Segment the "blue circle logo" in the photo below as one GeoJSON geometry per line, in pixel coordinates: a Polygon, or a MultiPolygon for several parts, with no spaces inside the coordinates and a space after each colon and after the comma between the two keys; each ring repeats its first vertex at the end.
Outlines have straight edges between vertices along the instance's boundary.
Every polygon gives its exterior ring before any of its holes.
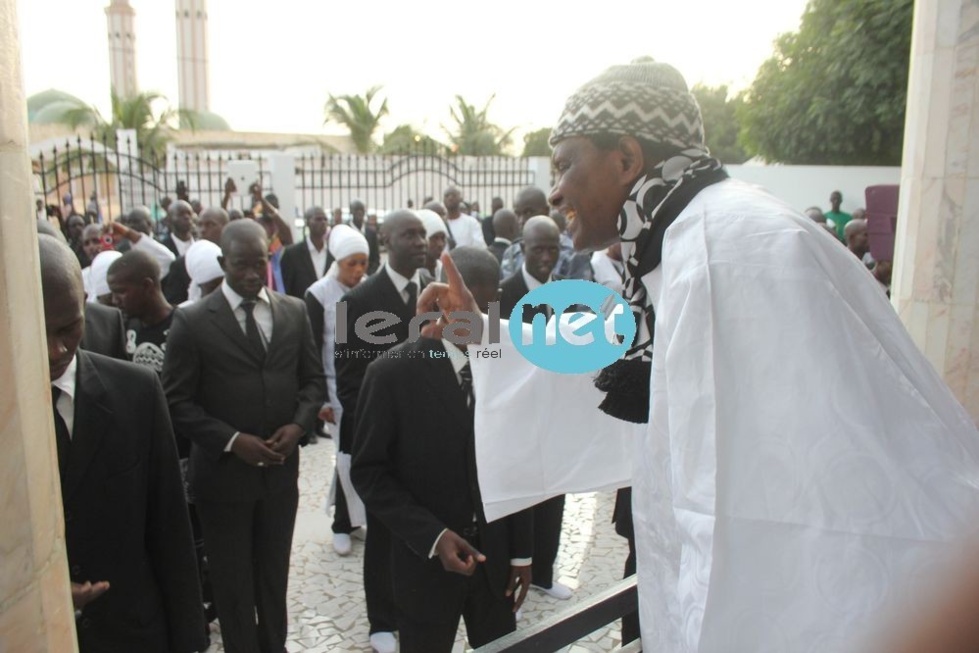
{"type": "Polygon", "coordinates": [[[518,352],[534,365],[558,373],[577,374],[600,370],[622,357],[632,344],[636,333],[635,318],[629,305],[620,295],[598,283],[581,280],[561,280],[544,284],[522,297],[509,317],[509,331],[512,341],[518,352]],[[524,311],[532,311],[536,314],[528,325],[523,324],[524,311]],[[562,328],[557,328],[558,318],[564,318],[568,323],[562,328]],[[552,322],[552,328],[547,327],[549,315],[557,316],[552,322]]]}

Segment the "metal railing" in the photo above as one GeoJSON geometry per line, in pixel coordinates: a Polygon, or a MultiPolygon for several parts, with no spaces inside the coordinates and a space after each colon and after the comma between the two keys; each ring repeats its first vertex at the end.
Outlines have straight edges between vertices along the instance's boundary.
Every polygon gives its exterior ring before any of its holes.
{"type": "MultiPolygon", "coordinates": [[[[526,628],[522,628],[477,649],[474,653],[551,653],[576,642],[591,633],[638,609],[638,597],[635,575],[624,580],[559,614],[526,628]]],[[[640,641],[636,640],[618,649],[618,653],[638,653],[642,650],[640,641]]]]}

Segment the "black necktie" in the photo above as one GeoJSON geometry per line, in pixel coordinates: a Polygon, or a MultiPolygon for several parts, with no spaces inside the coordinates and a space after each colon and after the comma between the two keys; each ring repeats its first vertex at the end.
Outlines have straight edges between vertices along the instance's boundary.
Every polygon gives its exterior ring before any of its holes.
{"type": "Polygon", "coordinates": [[[67,425],[57,408],[57,402],[62,392],[60,388],[53,386],[51,388],[54,425],[55,425],[59,472],[62,481],[64,480],[69,458],[71,442],[70,436],[67,425]]]}
{"type": "Polygon", "coordinates": [[[408,298],[406,301],[406,306],[408,306],[413,312],[417,303],[417,286],[412,280],[405,286],[405,290],[408,294],[408,298]]]}
{"type": "Polygon", "coordinates": [[[264,358],[265,352],[265,347],[254,316],[254,309],[257,302],[254,300],[245,300],[240,305],[246,316],[245,325],[246,338],[260,358],[264,358]]]}
{"type": "Polygon", "coordinates": [[[475,400],[474,396],[471,367],[469,361],[459,370],[460,380],[460,386],[465,396],[466,396],[467,406],[470,410],[474,409],[475,400]]]}

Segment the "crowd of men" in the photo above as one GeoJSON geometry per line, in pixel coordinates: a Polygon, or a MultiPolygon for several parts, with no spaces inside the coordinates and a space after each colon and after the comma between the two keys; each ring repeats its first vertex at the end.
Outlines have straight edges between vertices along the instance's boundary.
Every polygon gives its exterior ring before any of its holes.
{"type": "MultiPolygon", "coordinates": [[[[450,650],[459,619],[465,617],[470,642],[477,646],[513,630],[517,612],[530,586],[561,600],[573,592],[554,577],[565,501],[562,495],[510,518],[489,524],[483,519],[471,450],[473,397],[466,358],[450,345],[444,361],[428,355],[443,343],[423,340],[411,343],[425,363],[369,365],[379,354],[407,340],[418,294],[429,282],[441,280],[442,252],[448,251],[484,307],[500,300],[507,315],[527,291],[560,278],[592,279],[621,290],[623,267],[617,246],[593,255],[574,254],[560,214],[550,214],[545,193],[533,186],[516,193],[512,210],[494,197],[492,215],[478,217],[455,186],[417,210],[395,210],[372,228],[363,201],[351,200],[347,224],[342,211],[311,207],[304,214],[304,239],[293,243],[273,197],[251,187],[252,210],[237,215],[225,209],[235,188],[229,180],[222,206],[205,208],[185,196],[166,202],[167,214],[157,224],[146,207],[138,207],[114,222],[38,219],[48,329],[53,387],[68,387],[55,402],[72,579],[82,651],[129,650],[145,638],[146,650],[201,651],[210,643],[206,621],[220,620],[225,651],[283,651],[289,555],[298,499],[298,446],[332,434],[337,444],[337,471],[329,502],[334,506],[333,547],[341,557],[351,553],[354,540],[365,540],[364,581],[371,647],[378,650],[427,651],[450,650]],[[74,454],[102,436],[88,422],[84,394],[71,391],[67,376],[93,367],[136,420],[151,420],[153,427],[124,461],[78,461],[74,454]],[[73,494],[79,466],[104,476],[125,493],[99,499],[73,494]],[[102,356],[125,361],[152,373],[139,400],[126,392],[133,366],[108,362],[102,356]],[[361,317],[380,309],[401,319],[362,338],[361,317]],[[96,551],[90,529],[116,542],[113,557],[96,551]],[[392,392],[391,381],[403,377],[433,384],[403,383],[420,393],[392,392]],[[127,572],[133,556],[143,561],[145,579],[127,572]],[[148,517],[102,521],[99,514],[116,513],[148,517]],[[120,627],[134,609],[140,628],[120,627]],[[171,542],[157,547],[153,538],[165,529],[171,542]],[[95,511],[81,536],[79,515],[95,511]],[[77,340],[64,337],[64,321],[70,323],[77,340]],[[418,424],[419,414],[430,412],[433,424],[418,424]],[[171,584],[151,580],[165,575],[182,579],[171,584]],[[391,440],[417,438],[409,447],[391,440]],[[434,432],[446,442],[427,441],[434,432]]],[[[118,423],[110,431],[123,437],[132,424],[118,423]]],[[[119,417],[107,412],[100,426],[119,417]]]]}

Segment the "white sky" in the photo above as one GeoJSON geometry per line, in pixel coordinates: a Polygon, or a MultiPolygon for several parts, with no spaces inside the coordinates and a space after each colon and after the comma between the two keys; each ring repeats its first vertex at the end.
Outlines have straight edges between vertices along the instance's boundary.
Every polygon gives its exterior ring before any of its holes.
{"type": "MultiPolygon", "coordinates": [[[[567,96],[578,86],[610,65],[647,54],[676,66],[692,85],[699,82],[744,88],[770,53],[777,34],[797,28],[807,0],[604,0],[597,2],[539,0],[472,2],[440,0],[353,2],[301,0],[274,0],[261,5],[253,0],[208,0],[211,110],[223,116],[235,130],[342,134],[336,126],[323,127],[323,106],[328,94],[361,93],[376,83],[385,86],[380,94],[389,98],[390,115],[381,127],[386,131],[406,121],[440,139],[456,94],[480,106],[495,92],[489,118],[506,128],[517,126],[520,132],[553,125],[567,96]]],[[[108,110],[109,74],[105,10],[110,0],[18,0],[24,82],[27,95],[55,87],[108,110]]],[[[173,0],[130,0],[136,12],[138,82],[141,89],[160,91],[177,105],[176,39],[173,0]]]]}

